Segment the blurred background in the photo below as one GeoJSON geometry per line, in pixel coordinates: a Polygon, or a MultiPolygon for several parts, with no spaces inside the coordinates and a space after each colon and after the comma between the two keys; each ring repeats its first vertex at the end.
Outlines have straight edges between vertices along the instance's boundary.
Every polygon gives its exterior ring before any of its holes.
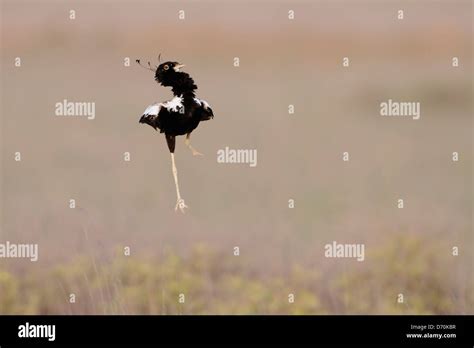
{"type": "Polygon", "coordinates": [[[39,243],[39,260],[0,259],[0,314],[425,314],[474,313],[472,207],[472,97],[472,1],[462,1],[180,1],[1,1],[1,243],[39,243]],[[159,52],[163,59],[182,62],[199,87],[197,95],[211,104],[216,118],[201,124],[193,134],[192,143],[205,157],[194,157],[178,138],[176,154],[181,192],[190,208],[184,216],[173,211],[176,199],[168,149],[163,136],[137,121],[148,104],[171,99],[171,91],[154,83],[153,74],[133,64],[136,57],[156,64],[159,52]],[[381,117],[379,104],[388,100],[421,102],[421,119],[381,117]],[[217,151],[226,147],[258,150],[258,166],[216,163],[217,151]],[[96,119],[55,116],[55,104],[64,100],[96,103],[96,119]],[[324,258],[324,245],[332,243],[365,243],[365,260],[324,258]],[[405,209],[397,209],[397,199],[404,199],[405,209]],[[350,162],[341,160],[344,151],[350,152],[350,162]],[[350,67],[342,67],[343,56],[350,59],[350,67]],[[452,152],[459,152],[460,161],[452,162],[452,152]],[[452,57],[459,57],[459,67],[452,67],[452,57]],[[76,209],[69,209],[69,199],[76,199],[76,209]],[[21,152],[21,162],[14,161],[14,152],[21,152]],[[288,208],[288,199],[295,199],[295,209],[288,208]],[[178,303],[178,294],[185,294],[185,304],[178,303]],[[289,104],[295,105],[295,114],[288,115],[289,104]],[[131,162],[124,161],[124,152],[131,153],[131,162]],[[288,294],[295,294],[295,303],[288,303],[288,294]],[[397,19],[399,9],[404,10],[404,20],[397,19]],[[21,57],[21,67],[15,67],[15,57],[21,57]],[[459,247],[459,256],[452,256],[453,247],[459,247]],[[398,294],[404,294],[404,303],[397,303],[398,294]],[[288,20],[289,11],[294,10],[295,20],[288,20]],[[233,66],[235,56],[240,59],[240,67],[233,66]],[[234,256],[234,247],[240,247],[240,256],[234,256]],[[184,9],[185,19],[179,20],[179,11],[184,9]],[[132,64],[124,66],[126,56],[132,64]]]}

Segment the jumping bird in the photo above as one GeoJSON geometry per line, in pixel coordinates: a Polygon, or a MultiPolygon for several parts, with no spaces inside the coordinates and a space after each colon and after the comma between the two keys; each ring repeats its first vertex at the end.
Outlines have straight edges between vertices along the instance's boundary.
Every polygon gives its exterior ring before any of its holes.
{"type": "Polygon", "coordinates": [[[171,155],[172,171],[176,187],[177,201],[175,209],[184,213],[184,209],[188,208],[180,193],[178,181],[178,174],[174,156],[176,136],[185,135],[185,144],[192,151],[193,155],[203,155],[190,145],[190,135],[193,130],[196,129],[200,122],[208,120],[214,117],[212,109],[206,101],[197,98],[195,94],[197,87],[190,75],[182,71],[184,64],[169,61],[161,64],[153,69],[148,61],[148,67],[143,66],[138,58],[136,61],[140,66],[155,72],[155,81],[166,87],[171,87],[174,96],[171,100],[160,103],[154,103],[147,107],[140,118],[139,123],[145,123],[165,134],[166,141],[171,155]]]}

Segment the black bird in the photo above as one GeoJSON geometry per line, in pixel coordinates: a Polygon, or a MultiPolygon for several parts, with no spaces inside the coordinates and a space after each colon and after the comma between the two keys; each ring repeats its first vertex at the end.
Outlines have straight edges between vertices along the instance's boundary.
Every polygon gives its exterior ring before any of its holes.
{"type": "Polygon", "coordinates": [[[214,117],[212,109],[206,101],[196,98],[195,93],[197,87],[190,75],[180,70],[185,66],[177,62],[165,62],[156,67],[156,71],[151,66],[150,61],[147,68],[141,64],[139,58],[135,61],[141,66],[155,72],[155,80],[163,86],[172,88],[174,98],[168,101],[161,103],[155,103],[147,107],[140,119],[138,123],[145,123],[165,134],[168,147],[171,154],[172,168],[177,194],[177,202],[174,210],[180,209],[184,214],[184,210],[187,206],[181,196],[178,183],[177,169],[175,163],[174,153],[176,136],[186,135],[185,142],[194,155],[203,155],[190,146],[190,135],[193,130],[196,129],[200,122],[208,120],[214,117]]]}

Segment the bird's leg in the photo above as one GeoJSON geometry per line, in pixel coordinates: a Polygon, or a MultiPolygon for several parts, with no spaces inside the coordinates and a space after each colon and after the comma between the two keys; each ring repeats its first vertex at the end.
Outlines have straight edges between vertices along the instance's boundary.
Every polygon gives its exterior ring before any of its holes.
{"type": "Polygon", "coordinates": [[[175,163],[174,155],[175,145],[175,137],[176,136],[165,133],[167,144],[171,154],[172,166],[172,170],[174,178],[176,188],[177,196],[177,203],[175,207],[175,211],[177,211],[178,207],[180,209],[183,214],[184,212],[184,208],[188,208],[187,207],[184,201],[181,197],[179,189],[177,173],[177,169],[175,163]]]}
{"type": "Polygon", "coordinates": [[[191,146],[190,141],[190,133],[187,133],[185,140],[185,145],[191,150],[193,155],[195,156],[198,155],[203,156],[203,154],[199,152],[193,147],[191,146]]]}
{"type": "Polygon", "coordinates": [[[171,153],[172,166],[172,170],[174,178],[176,188],[177,196],[177,203],[175,207],[175,212],[179,208],[182,213],[184,213],[184,209],[189,207],[185,204],[185,203],[180,194],[178,181],[177,170],[175,163],[174,154],[175,153],[171,153]]]}

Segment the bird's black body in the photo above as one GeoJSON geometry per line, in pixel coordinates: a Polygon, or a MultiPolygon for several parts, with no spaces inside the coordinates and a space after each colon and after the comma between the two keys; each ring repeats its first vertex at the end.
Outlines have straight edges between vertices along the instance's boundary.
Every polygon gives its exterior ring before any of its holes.
{"type": "Polygon", "coordinates": [[[192,132],[199,124],[202,121],[208,120],[214,116],[212,110],[209,106],[205,106],[203,102],[194,98],[190,99],[176,96],[169,102],[161,104],[157,116],[144,114],[140,120],[140,123],[145,123],[160,131],[160,133],[164,133],[175,136],[184,135],[192,132]],[[176,108],[172,106],[176,104],[176,108]]]}
{"type": "Polygon", "coordinates": [[[155,80],[164,86],[171,87],[174,97],[172,100],[162,103],[157,103],[153,104],[146,109],[139,122],[147,124],[151,126],[156,130],[160,129],[160,133],[165,133],[170,151],[174,152],[174,136],[189,134],[198,126],[200,122],[213,118],[213,112],[208,103],[195,97],[196,86],[193,79],[186,73],[180,71],[175,67],[182,67],[178,63],[172,62],[168,62],[160,65],[157,69],[155,75],[155,80]],[[170,141],[173,143],[171,147],[170,141]]]}

